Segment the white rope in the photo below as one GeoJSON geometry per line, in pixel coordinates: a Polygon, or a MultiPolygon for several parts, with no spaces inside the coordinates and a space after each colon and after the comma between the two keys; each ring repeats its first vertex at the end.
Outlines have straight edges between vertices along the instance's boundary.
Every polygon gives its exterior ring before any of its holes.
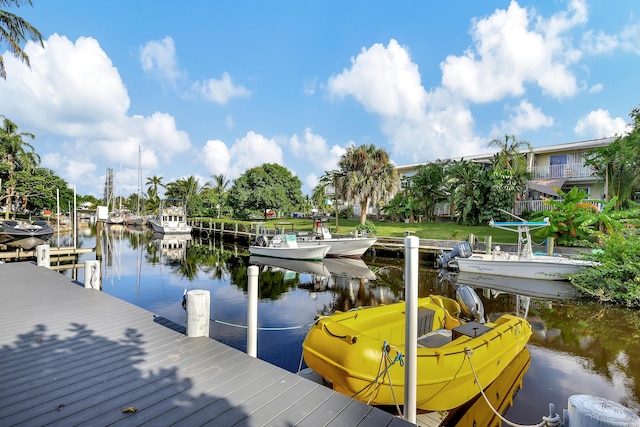
{"type": "Polygon", "coordinates": [[[533,425],[523,425],[512,422],[506,419],[494,408],[485,394],[483,388],[479,382],[471,358],[472,350],[467,346],[465,353],[468,359],[476,383],[489,408],[506,424],[512,427],[553,427],[560,426],[561,422],[559,414],[551,414],[553,412],[553,404],[550,405],[550,416],[542,416],[542,420],[540,423],[533,425]]]}

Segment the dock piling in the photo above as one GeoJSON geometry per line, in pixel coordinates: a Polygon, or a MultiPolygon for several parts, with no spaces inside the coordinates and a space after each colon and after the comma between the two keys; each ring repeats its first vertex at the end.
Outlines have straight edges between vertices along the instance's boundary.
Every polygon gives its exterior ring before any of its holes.
{"type": "Polygon", "coordinates": [[[37,261],[37,265],[47,268],[50,268],[50,244],[44,244],[36,246],[37,261]]]}
{"type": "Polygon", "coordinates": [[[89,260],[84,263],[85,267],[84,269],[85,271],[84,288],[89,289],[101,290],[101,274],[100,261],[96,260],[89,260]]]}
{"type": "Polygon", "coordinates": [[[192,290],[187,292],[186,310],[187,312],[187,337],[200,337],[202,336],[209,337],[210,313],[210,292],[207,290],[192,290]]]}
{"type": "Polygon", "coordinates": [[[257,265],[248,266],[248,300],[247,323],[247,354],[253,357],[257,357],[257,317],[258,295],[258,280],[259,270],[257,265]]]}

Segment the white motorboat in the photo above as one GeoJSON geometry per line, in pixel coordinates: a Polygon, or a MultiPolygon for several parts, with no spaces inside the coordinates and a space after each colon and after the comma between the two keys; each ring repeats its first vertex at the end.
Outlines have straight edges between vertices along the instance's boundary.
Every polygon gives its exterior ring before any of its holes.
{"type": "Polygon", "coordinates": [[[460,272],[475,273],[523,278],[528,278],[550,280],[568,280],[569,276],[595,264],[590,261],[566,257],[558,255],[541,255],[533,253],[531,241],[530,230],[541,228],[549,225],[548,220],[536,222],[527,221],[515,216],[520,221],[506,222],[489,222],[490,226],[519,233],[517,253],[502,252],[498,246],[489,254],[473,254],[457,257],[455,261],[460,272]]]}
{"type": "Polygon", "coordinates": [[[166,234],[191,234],[192,227],[187,222],[186,211],[180,199],[165,199],[161,205],[156,216],[147,220],[147,222],[152,228],[154,232],[166,234]]]}
{"type": "Polygon", "coordinates": [[[315,220],[312,233],[298,232],[297,234],[299,246],[328,245],[330,248],[327,257],[342,257],[359,258],[378,240],[374,237],[347,235],[341,235],[331,234],[330,230],[326,227],[322,226],[322,220],[315,220]]]}
{"type": "Polygon", "coordinates": [[[491,254],[475,254],[467,258],[455,258],[460,272],[479,273],[490,275],[508,276],[518,278],[528,278],[548,280],[568,280],[568,276],[576,273],[586,267],[590,267],[594,264],[589,261],[569,258],[561,256],[535,255],[525,256],[499,251],[495,251],[491,254]]]}
{"type": "Polygon", "coordinates": [[[293,234],[279,234],[268,240],[265,236],[260,236],[255,245],[248,247],[251,255],[301,260],[322,260],[327,254],[330,248],[328,245],[318,244],[306,246],[298,245],[297,237],[293,234]]]}

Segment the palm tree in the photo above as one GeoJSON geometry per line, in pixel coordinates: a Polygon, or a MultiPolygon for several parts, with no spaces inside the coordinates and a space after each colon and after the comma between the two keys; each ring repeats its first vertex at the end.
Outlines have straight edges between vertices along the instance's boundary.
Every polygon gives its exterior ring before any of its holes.
{"type": "Polygon", "coordinates": [[[366,221],[367,209],[369,203],[376,205],[392,196],[399,186],[400,181],[396,169],[390,161],[388,153],[383,149],[377,148],[371,144],[355,147],[349,147],[346,152],[339,160],[339,172],[335,174],[336,194],[341,196],[345,200],[360,204],[361,209],[360,224],[364,225],[366,221]]]}
{"type": "Polygon", "coordinates": [[[169,197],[175,198],[183,200],[184,204],[189,208],[189,203],[193,196],[198,195],[201,189],[198,179],[193,175],[186,178],[170,182],[166,186],[166,195],[169,197]]]}
{"type": "Polygon", "coordinates": [[[532,147],[529,142],[522,140],[517,140],[514,135],[505,135],[504,140],[498,139],[493,140],[488,143],[488,147],[498,147],[499,150],[494,157],[493,162],[493,169],[498,176],[502,186],[506,188],[510,188],[513,195],[514,207],[518,194],[526,188],[526,183],[532,176],[527,167],[527,156],[521,152],[525,150],[531,151],[532,147]]]}
{"type": "MultiPolygon", "coordinates": [[[[38,43],[44,48],[42,36],[38,30],[26,21],[18,16],[7,11],[3,8],[11,6],[19,7],[25,4],[33,5],[31,0],[0,0],[0,39],[0,44],[6,44],[10,53],[11,53],[25,64],[30,67],[29,57],[21,48],[22,43],[30,39],[38,43]]],[[[6,80],[6,72],[3,57],[4,56],[0,55],[0,77],[6,80]]]]}
{"type": "Polygon", "coordinates": [[[221,174],[212,176],[213,180],[206,183],[204,187],[211,188],[217,195],[222,196],[226,192],[229,186],[230,182],[227,178],[225,174],[221,174]]]}
{"type": "Polygon", "coordinates": [[[153,193],[158,196],[158,187],[165,187],[165,184],[162,183],[163,178],[162,176],[158,177],[159,176],[155,175],[151,177],[147,177],[146,185],[148,186],[148,190],[153,187],[153,193]]]}
{"type": "Polygon", "coordinates": [[[1,163],[5,165],[5,172],[7,177],[5,211],[5,217],[8,219],[12,200],[15,194],[15,189],[14,172],[22,170],[33,171],[40,165],[40,157],[35,151],[33,146],[24,140],[25,138],[34,139],[34,134],[24,132],[19,134],[17,125],[4,116],[0,115],[3,119],[2,126],[0,129],[0,149],[1,163]]]}

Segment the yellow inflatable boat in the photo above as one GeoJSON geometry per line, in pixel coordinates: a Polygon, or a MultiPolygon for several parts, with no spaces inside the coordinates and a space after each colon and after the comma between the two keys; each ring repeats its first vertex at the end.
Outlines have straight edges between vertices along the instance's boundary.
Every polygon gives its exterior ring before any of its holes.
{"type": "MultiPolygon", "coordinates": [[[[464,323],[459,320],[460,307],[457,301],[445,297],[432,295],[418,300],[417,388],[416,393],[417,408],[425,410],[449,410],[464,404],[480,393],[474,379],[474,370],[480,384],[485,387],[492,383],[499,375],[524,348],[531,335],[531,327],[525,319],[511,315],[503,315],[494,322],[484,324],[473,322],[464,323]]],[[[331,384],[334,390],[372,405],[403,405],[404,396],[405,302],[382,306],[356,309],[318,318],[303,341],[303,354],[306,364],[331,384]]]]}

